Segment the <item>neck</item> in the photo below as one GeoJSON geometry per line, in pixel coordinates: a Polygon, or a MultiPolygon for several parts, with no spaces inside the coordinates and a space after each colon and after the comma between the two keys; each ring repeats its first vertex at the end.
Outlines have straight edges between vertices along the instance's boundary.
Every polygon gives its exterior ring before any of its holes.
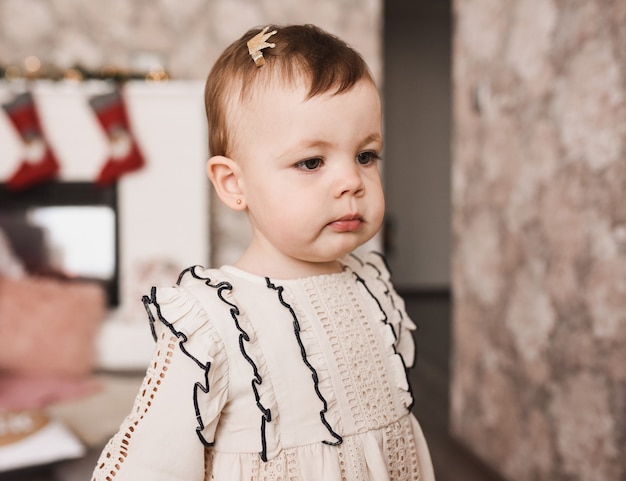
{"type": "Polygon", "coordinates": [[[280,262],[274,262],[270,259],[252,255],[247,251],[238,261],[234,263],[235,267],[255,275],[279,279],[293,279],[320,275],[337,273],[343,271],[343,265],[337,260],[325,262],[310,262],[293,259],[280,262]]]}

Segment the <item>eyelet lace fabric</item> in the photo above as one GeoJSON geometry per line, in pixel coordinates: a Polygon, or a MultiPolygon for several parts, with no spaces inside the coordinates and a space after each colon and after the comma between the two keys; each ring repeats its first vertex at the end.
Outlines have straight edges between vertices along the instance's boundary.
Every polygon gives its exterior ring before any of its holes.
{"type": "Polygon", "coordinates": [[[179,345],[176,337],[170,333],[163,331],[159,338],[156,353],[147,371],[135,401],[132,413],[124,420],[118,434],[108,442],[100,457],[92,480],[101,479],[107,481],[114,481],[118,473],[122,469],[134,440],[133,436],[152,406],[153,401],[158,393],[159,387],[167,375],[168,367],[171,362],[174,350],[179,345]]]}
{"type": "Polygon", "coordinates": [[[258,277],[228,266],[220,269],[192,268],[182,274],[177,288],[154,289],[146,302],[157,338],[156,352],[131,412],[103,452],[92,480],[202,481],[211,479],[235,481],[397,481],[434,480],[430,458],[419,424],[411,413],[412,397],[404,368],[412,364],[414,355],[412,331],[416,328],[404,311],[404,305],[393,289],[383,258],[375,254],[363,258],[351,257],[344,259],[344,272],[289,281],[258,277]]]}
{"type": "Polygon", "coordinates": [[[341,288],[344,295],[336,296],[337,286],[335,282],[327,282],[326,278],[305,281],[305,287],[316,313],[317,318],[331,342],[333,356],[339,369],[340,383],[347,398],[356,433],[361,433],[371,429],[378,429],[399,416],[395,411],[390,383],[385,374],[384,354],[379,347],[377,326],[365,322],[367,310],[379,310],[375,304],[359,305],[355,291],[359,287],[350,276],[345,276],[341,288]]]}

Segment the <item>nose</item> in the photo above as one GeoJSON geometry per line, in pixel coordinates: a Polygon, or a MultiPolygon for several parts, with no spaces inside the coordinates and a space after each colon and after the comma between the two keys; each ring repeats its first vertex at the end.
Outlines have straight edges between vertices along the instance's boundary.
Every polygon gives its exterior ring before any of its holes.
{"type": "Polygon", "coordinates": [[[364,185],[361,172],[355,160],[351,158],[351,161],[343,163],[339,169],[338,167],[336,182],[336,187],[335,191],[338,198],[347,195],[361,196],[364,191],[364,185]]]}

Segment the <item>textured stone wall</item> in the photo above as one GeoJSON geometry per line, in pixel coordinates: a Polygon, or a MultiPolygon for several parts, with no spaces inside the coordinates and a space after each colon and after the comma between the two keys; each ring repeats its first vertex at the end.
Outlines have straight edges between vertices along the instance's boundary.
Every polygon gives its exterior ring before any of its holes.
{"type": "Polygon", "coordinates": [[[267,23],[314,23],[342,37],[361,51],[377,74],[381,70],[380,39],[382,0],[320,0],[316,2],[301,2],[290,0],[119,0],[94,1],[73,0],[0,0],[0,64],[23,67],[24,58],[33,55],[39,57],[43,63],[65,68],[78,64],[93,70],[109,67],[128,70],[143,69],[154,61],[160,62],[175,79],[204,79],[210,67],[225,46],[241,35],[249,28],[267,23]]]}
{"type": "Polygon", "coordinates": [[[597,0],[455,0],[454,77],[454,102],[453,229],[454,347],[451,421],[454,435],[509,480],[626,480],[626,2],[597,0]]]}
{"type": "MultiPolygon", "coordinates": [[[[204,80],[211,66],[225,47],[251,27],[267,24],[313,23],[341,37],[363,55],[377,80],[382,80],[382,0],[320,0],[313,2],[286,0],[112,0],[98,1],[69,0],[0,0],[0,66],[13,66],[24,72],[24,60],[31,55],[40,58],[43,71],[51,66],[65,70],[78,64],[96,73],[105,67],[128,72],[146,72],[154,65],[162,65],[172,79],[204,80]]],[[[216,200],[212,205],[212,265],[232,262],[240,255],[250,236],[244,215],[232,212],[216,200]]]]}

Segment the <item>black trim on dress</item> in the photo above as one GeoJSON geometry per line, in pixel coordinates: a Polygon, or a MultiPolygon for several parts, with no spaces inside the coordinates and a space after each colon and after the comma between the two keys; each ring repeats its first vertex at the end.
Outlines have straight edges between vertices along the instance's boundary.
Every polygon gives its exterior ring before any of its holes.
{"type": "Polygon", "coordinates": [[[311,372],[314,385],[314,389],[317,396],[322,401],[323,407],[319,414],[322,422],[330,434],[336,441],[331,441],[323,440],[322,442],[328,445],[336,446],[342,443],[343,439],[339,434],[334,431],[326,419],[325,414],[328,410],[328,403],[319,390],[319,379],[317,371],[310,363],[307,358],[306,350],[300,336],[300,324],[294,310],[291,305],[286,302],[283,297],[284,287],[275,285],[268,277],[265,277],[268,288],[277,291],[278,299],[281,304],[289,311],[293,319],[293,326],[296,339],[299,346],[302,358],[304,363],[311,372]]]}

